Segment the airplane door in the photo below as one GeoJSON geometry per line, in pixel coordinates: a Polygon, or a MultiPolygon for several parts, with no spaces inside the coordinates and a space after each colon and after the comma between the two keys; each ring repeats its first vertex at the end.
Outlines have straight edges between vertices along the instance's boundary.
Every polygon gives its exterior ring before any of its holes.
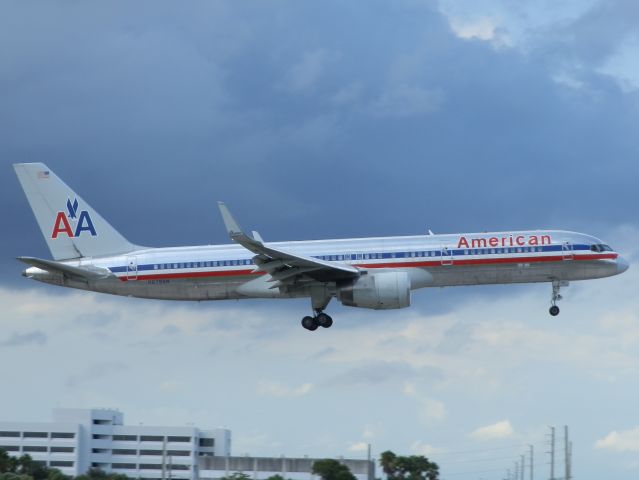
{"type": "Polygon", "coordinates": [[[453,253],[452,249],[448,249],[448,247],[444,246],[441,251],[441,264],[444,265],[453,265],[453,253]]]}
{"type": "Polygon", "coordinates": [[[127,280],[137,280],[138,276],[138,272],[137,257],[133,256],[126,256],[127,268],[127,280]]]}
{"type": "Polygon", "coordinates": [[[562,254],[563,260],[573,260],[574,257],[573,246],[570,242],[564,242],[562,245],[562,254]]]}

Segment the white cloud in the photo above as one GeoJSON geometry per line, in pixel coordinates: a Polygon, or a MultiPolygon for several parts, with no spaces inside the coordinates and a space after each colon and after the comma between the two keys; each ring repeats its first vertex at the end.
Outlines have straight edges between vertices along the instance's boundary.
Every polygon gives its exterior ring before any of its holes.
{"type": "Polygon", "coordinates": [[[407,396],[411,396],[415,395],[416,391],[416,388],[414,383],[410,383],[408,382],[404,384],[403,389],[403,393],[407,396]]]}
{"type": "Polygon", "coordinates": [[[373,439],[376,435],[375,431],[370,427],[366,427],[362,433],[362,438],[366,439],[364,440],[369,440],[373,439]]]}
{"type": "Polygon", "coordinates": [[[600,72],[613,76],[624,91],[630,92],[639,89],[639,66],[636,60],[639,53],[639,34],[622,42],[617,48],[615,52],[599,69],[600,72]]]}
{"type": "Polygon", "coordinates": [[[445,404],[441,401],[436,399],[428,398],[421,398],[420,400],[421,406],[419,412],[420,417],[423,421],[428,422],[434,420],[443,420],[446,416],[446,411],[445,404]]]}
{"type": "Polygon", "coordinates": [[[420,441],[416,441],[411,444],[410,451],[417,455],[422,455],[428,457],[441,452],[444,451],[440,448],[435,447],[429,444],[424,443],[420,441]]]}
{"type": "Polygon", "coordinates": [[[477,440],[483,441],[507,438],[512,436],[514,434],[514,430],[509,420],[502,420],[490,425],[478,428],[469,434],[470,437],[477,440]]]}
{"type": "Polygon", "coordinates": [[[449,21],[453,31],[459,38],[469,39],[492,40],[495,36],[496,22],[492,19],[488,17],[480,17],[471,21],[465,20],[458,18],[450,18],[449,21]]]}
{"type": "Polygon", "coordinates": [[[354,452],[366,452],[368,448],[368,443],[363,441],[361,442],[352,443],[348,448],[349,451],[354,452]]]}
{"type": "Polygon", "coordinates": [[[611,432],[603,438],[596,441],[595,446],[599,449],[608,449],[622,452],[625,451],[639,452],[639,426],[633,429],[624,431],[613,431],[611,432]]]}
{"type": "Polygon", "coordinates": [[[405,396],[413,399],[417,402],[418,408],[418,415],[421,420],[428,423],[434,420],[443,420],[446,416],[446,409],[445,404],[441,401],[419,393],[415,384],[408,382],[402,386],[402,391],[405,396]]]}
{"type": "Polygon", "coordinates": [[[560,24],[564,24],[574,21],[589,10],[599,0],[565,0],[561,2],[554,0],[538,0],[534,2],[517,2],[494,0],[475,0],[471,2],[464,0],[440,0],[438,4],[441,12],[448,20],[454,33],[461,38],[473,38],[489,41],[495,46],[517,46],[527,49],[532,43],[543,41],[546,37],[538,32],[544,32],[560,24]]]}
{"type": "Polygon", "coordinates": [[[276,382],[269,382],[263,381],[258,384],[257,390],[259,394],[267,396],[282,397],[297,397],[307,395],[313,389],[313,385],[310,383],[305,383],[295,387],[286,386],[276,382]]]}

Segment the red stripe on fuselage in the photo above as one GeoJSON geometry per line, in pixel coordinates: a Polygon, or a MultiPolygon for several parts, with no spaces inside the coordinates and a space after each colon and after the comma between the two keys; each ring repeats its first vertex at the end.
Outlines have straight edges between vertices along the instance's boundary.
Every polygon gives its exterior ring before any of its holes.
{"type": "MultiPolygon", "coordinates": [[[[576,255],[573,255],[518,257],[483,258],[473,259],[462,257],[443,257],[444,266],[481,265],[506,264],[532,263],[541,262],[560,262],[574,260],[589,260],[612,259],[618,258],[616,254],[576,255]]],[[[435,267],[442,266],[442,257],[438,257],[439,259],[435,261],[428,261],[408,262],[404,263],[398,262],[391,263],[359,264],[353,266],[368,268],[395,268],[418,267],[435,267]]]]}
{"type": "Polygon", "coordinates": [[[256,272],[252,270],[227,270],[223,271],[190,272],[180,273],[155,274],[151,275],[145,274],[134,276],[136,275],[123,276],[119,277],[120,281],[135,280],[145,280],[168,279],[195,278],[218,277],[236,276],[257,275],[265,274],[262,272],[256,272]]]}
{"type": "MultiPolygon", "coordinates": [[[[574,254],[547,256],[487,258],[469,259],[462,257],[443,257],[444,262],[453,262],[442,264],[442,257],[435,261],[400,262],[388,263],[358,264],[352,264],[353,266],[363,268],[409,268],[428,267],[453,266],[477,265],[513,264],[526,263],[549,262],[580,261],[611,259],[616,259],[619,255],[613,252],[606,254],[591,254],[580,255],[574,254]]],[[[245,270],[232,270],[178,273],[156,274],[145,274],[134,276],[124,276],[118,277],[121,281],[136,280],[180,279],[189,278],[226,277],[236,276],[261,275],[266,272],[243,269],[245,270]]]]}

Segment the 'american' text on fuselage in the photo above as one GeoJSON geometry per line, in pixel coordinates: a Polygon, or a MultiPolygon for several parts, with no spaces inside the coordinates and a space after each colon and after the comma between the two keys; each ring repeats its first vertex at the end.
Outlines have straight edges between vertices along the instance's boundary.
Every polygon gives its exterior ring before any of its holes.
{"type": "Polygon", "coordinates": [[[458,243],[457,248],[477,248],[496,247],[519,246],[526,246],[549,245],[552,243],[552,239],[550,235],[508,235],[499,237],[495,236],[486,238],[484,237],[467,239],[464,235],[460,237],[458,243]]]}

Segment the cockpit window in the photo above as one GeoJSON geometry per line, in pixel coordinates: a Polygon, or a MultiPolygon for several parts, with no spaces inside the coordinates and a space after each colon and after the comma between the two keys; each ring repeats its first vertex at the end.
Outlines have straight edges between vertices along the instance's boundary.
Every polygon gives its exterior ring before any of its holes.
{"type": "Polygon", "coordinates": [[[595,244],[591,245],[591,251],[596,252],[612,251],[612,248],[609,246],[605,244],[595,244]]]}

